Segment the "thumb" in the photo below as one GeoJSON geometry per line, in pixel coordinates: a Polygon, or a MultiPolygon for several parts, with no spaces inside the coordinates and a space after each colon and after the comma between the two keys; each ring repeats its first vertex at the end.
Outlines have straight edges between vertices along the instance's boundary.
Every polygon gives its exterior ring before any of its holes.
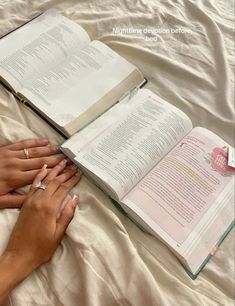
{"type": "Polygon", "coordinates": [[[58,239],[59,243],[63,237],[68,226],[72,219],[73,218],[77,203],[78,203],[78,197],[75,195],[74,194],[73,198],[68,201],[63,209],[59,218],[57,221],[56,234],[56,238],[58,239]]]}
{"type": "Polygon", "coordinates": [[[8,193],[8,194],[0,196],[0,209],[7,208],[21,208],[23,204],[26,199],[27,196],[26,195],[22,195],[15,193],[8,193]]]}

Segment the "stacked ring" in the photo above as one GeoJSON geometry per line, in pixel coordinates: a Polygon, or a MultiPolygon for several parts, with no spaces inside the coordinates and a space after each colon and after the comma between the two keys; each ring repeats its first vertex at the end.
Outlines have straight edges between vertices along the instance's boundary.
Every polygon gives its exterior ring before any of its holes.
{"type": "Polygon", "coordinates": [[[46,189],[46,185],[41,182],[37,183],[37,185],[35,187],[35,188],[45,190],[46,189]]]}
{"type": "Polygon", "coordinates": [[[23,151],[27,160],[28,159],[30,158],[29,154],[29,150],[25,148],[24,147],[23,151]]]}

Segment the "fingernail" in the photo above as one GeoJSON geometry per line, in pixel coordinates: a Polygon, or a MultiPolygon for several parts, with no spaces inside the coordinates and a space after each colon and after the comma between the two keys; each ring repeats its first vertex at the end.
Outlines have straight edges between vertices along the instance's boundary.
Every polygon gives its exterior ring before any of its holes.
{"type": "Polygon", "coordinates": [[[72,202],[74,207],[76,207],[77,203],[77,201],[78,197],[75,195],[73,195],[72,202]]]}
{"type": "Polygon", "coordinates": [[[80,170],[79,169],[75,175],[76,177],[80,177],[82,174],[80,170]]]}
{"type": "Polygon", "coordinates": [[[60,149],[60,147],[56,145],[53,145],[52,148],[54,151],[59,151],[60,149]]]}
{"type": "Polygon", "coordinates": [[[63,159],[61,162],[62,165],[66,164],[68,160],[67,159],[63,159]]]}
{"type": "Polygon", "coordinates": [[[42,168],[42,170],[45,170],[47,168],[47,164],[44,164],[42,168]]]}

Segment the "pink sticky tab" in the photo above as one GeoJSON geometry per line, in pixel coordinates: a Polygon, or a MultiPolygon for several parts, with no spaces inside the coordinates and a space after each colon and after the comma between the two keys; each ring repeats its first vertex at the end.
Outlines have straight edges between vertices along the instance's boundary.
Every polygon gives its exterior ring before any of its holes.
{"type": "Polygon", "coordinates": [[[228,153],[228,165],[231,167],[235,168],[235,149],[233,147],[229,146],[228,153]]]}
{"type": "Polygon", "coordinates": [[[218,248],[217,246],[214,246],[211,251],[212,252],[210,252],[212,256],[214,255],[218,248]]]}
{"type": "Polygon", "coordinates": [[[228,165],[228,155],[227,148],[221,148],[217,147],[213,149],[211,156],[211,165],[213,169],[214,169],[221,174],[234,172],[235,174],[235,169],[229,166],[228,165]]]}

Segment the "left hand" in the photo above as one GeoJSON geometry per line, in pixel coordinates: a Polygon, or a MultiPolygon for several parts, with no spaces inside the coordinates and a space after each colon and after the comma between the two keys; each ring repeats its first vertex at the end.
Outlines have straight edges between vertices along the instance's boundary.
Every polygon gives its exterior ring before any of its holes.
{"type": "Polygon", "coordinates": [[[62,204],[69,192],[80,180],[80,173],[75,166],[66,167],[66,160],[61,162],[48,173],[45,166],[38,173],[32,185],[26,200],[23,205],[7,246],[5,251],[0,258],[0,304],[4,300],[11,290],[15,287],[33,271],[42,264],[48,261],[52,256],[64,235],[67,227],[72,219],[79,199],[75,195],[72,199],[68,200],[59,217],[58,214],[62,204]],[[42,181],[44,188],[37,187],[42,181]]]}
{"type": "Polygon", "coordinates": [[[15,189],[31,184],[38,172],[44,164],[47,164],[48,168],[52,168],[62,160],[63,156],[54,156],[60,152],[58,146],[48,146],[48,139],[35,139],[31,140],[27,140],[6,146],[0,147],[0,208],[8,208],[20,207],[26,198],[26,196],[14,193],[15,189]],[[26,149],[28,156],[25,153],[24,149],[26,149]]]}

